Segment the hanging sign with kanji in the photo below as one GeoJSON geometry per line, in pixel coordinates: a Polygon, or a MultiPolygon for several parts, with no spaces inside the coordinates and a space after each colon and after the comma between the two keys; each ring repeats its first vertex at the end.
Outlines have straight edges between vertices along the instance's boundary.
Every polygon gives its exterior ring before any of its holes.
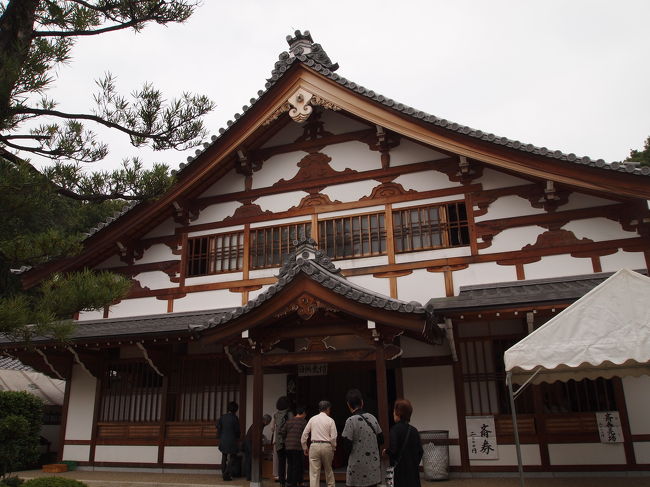
{"type": "Polygon", "coordinates": [[[623,435],[618,411],[610,411],[606,412],[595,412],[599,433],[601,443],[618,443],[623,442],[623,435]]]}
{"type": "Polygon", "coordinates": [[[496,437],[494,416],[466,416],[466,425],[468,438],[469,460],[494,460],[498,459],[498,447],[496,437]]]}

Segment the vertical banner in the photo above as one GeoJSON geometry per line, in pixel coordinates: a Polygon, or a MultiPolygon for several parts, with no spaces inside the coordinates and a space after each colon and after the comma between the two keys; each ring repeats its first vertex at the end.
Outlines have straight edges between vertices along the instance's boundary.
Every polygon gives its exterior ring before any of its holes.
{"type": "Polygon", "coordinates": [[[610,411],[606,412],[596,412],[596,417],[600,439],[601,443],[620,443],[624,441],[620,421],[620,417],[618,411],[610,411]]]}
{"type": "Polygon", "coordinates": [[[498,448],[496,436],[494,416],[466,416],[466,426],[468,437],[469,460],[494,460],[498,459],[498,448]]]}

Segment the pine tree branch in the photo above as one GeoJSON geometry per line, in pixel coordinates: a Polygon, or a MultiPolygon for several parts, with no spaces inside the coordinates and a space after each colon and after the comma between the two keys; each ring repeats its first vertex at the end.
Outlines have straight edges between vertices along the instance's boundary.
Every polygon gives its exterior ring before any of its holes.
{"type": "Polygon", "coordinates": [[[131,20],[131,21],[121,24],[95,30],[82,30],[60,31],[34,31],[32,35],[33,38],[42,37],[68,37],[91,36],[124,29],[136,26],[147,21],[145,20],[131,20]]]}
{"type": "Polygon", "coordinates": [[[13,113],[18,114],[31,114],[39,116],[43,115],[75,120],[87,120],[96,122],[107,127],[115,129],[134,137],[139,137],[156,140],[164,137],[159,135],[135,131],[123,126],[106,120],[98,116],[87,114],[73,114],[62,112],[55,110],[22,107],[12,109],[13,113]]]}

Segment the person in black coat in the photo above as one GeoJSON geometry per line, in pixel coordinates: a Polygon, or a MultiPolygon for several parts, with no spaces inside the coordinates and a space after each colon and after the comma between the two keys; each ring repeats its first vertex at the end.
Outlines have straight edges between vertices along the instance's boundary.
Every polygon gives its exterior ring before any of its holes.
{"type": "Polygon", "coordinates": [[[423,450],[418,430],[409,424],[413,409],[410,401],[403,399],[398,399],[395,403],[393,414],[395,424],[390,431],[390,437],[389,448],[383,452],[389,456],[391,466],[394,466],[394,487],[420,487],[419,465],[423,455],[423,450]]]}
{"type": "Polygon", "coordinates": [[[233,401],[228,404],[227,409],[227,413],[221,416],[217,423],[217,436],[219,439],[219,449],[222,454],[222,459],[221,463],[222,469],[222,476],[224,481],[228,481],[232,480],[232,475],[233,463],[239,448],[240,428],[239,420],[235,413],[238,411],[238,404],[233,401]]]}

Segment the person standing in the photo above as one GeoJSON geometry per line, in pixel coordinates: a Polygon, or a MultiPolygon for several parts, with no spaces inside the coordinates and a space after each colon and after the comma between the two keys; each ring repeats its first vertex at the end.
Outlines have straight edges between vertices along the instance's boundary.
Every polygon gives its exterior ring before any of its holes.
{"type": "Polygon", "coordinates": [[[238,404],[232,400],[227,407],[227,413],[221,416],[217,423],[217,436],[219,439],[219,449],[222,454],[221,467],[223,480],[228,481],[232,480],[232,473],[234,458],[238,451],[238,441],[240,437],[240,426],[238,418],[236,414],[238,410],[238,404]]]}
{"type": "Polygon", "coordinates": [[[302,434],[306,426],[307,422],[305,418],[306,415],[304,407],[298,406],[295,411],[295,416],[287,421],[286,426],[286,430],[285,447],[288,467],[287,470],[287,487],[299,487],[303,479],[303,453],[301,443],[302,434]]]}
{"type": "Polygon", "coordinates": [[[301,445],[305,455],[309,457],[309,467],[310,487],[319,487],[321,466],[325,472],[326,481],[327,487],[335,487],[335,483],[334,474],[332,468],[332,462],[336,448],[337,434],[335,422],[331,417],[331,402],[324,400],[318,403],[319,414],[311,418],[307,424],[302,434],[301,441],[301,445]],[[308,447],[308,440],[311,436],[311,443],[308,447]]]}
{"type": "Polygon", "coordinates": [[[420,487],[419,465],[423,455],[423,450],[418,430],[409,424],[413,409],[410,401],[403,399],[399,399],[395,402],[393,416],[395,423],[390,432],[390,445],[388,449],[383,451],[390,457],[390,463],[394,468],[394,472],[393,477],[394,487],[420,487]]]}
{"type": "Polygon", "coordinates": [[[361,393],[358,389],[350,389],[346,395],[346,402],[349,409],[352,414],[346,421],[342,435],[343,444],[349,452],[348,464],[346,474],[346,485],[350,487],[367,487],[377,485],[381,480],[381,470],[379,444],[383,444],[383,433],[377,419],[371,414],[363,411],[363,399],[361,393]]]}
{"type": "Polygon", "coordinates": [[[287,459],[285,447],[286,427],[286,423],[291,417],[289,410],[290,402],[286,396],[280,396],[276,403],[276,411],[273,417],[274,447],[274,452],[277,456],[277,478],[282,487],[284,487],[286,480],[286,471],[287,459]]]}
{"type": "MultiPolygon", "coordinates": [[[[243,462],[243,466],[242,470],[246,480],[251,481],[252,459],[252,433],[253,425],[251,425],[247,431],[244,441],[243,450],[244,455],[243,462]]],[[[262,420],[262,429],[270,424],[272,417],[268,414],[264,414],[262,420]]],[[[264,435],[262,441],[264,445],[264,435]]]]}

